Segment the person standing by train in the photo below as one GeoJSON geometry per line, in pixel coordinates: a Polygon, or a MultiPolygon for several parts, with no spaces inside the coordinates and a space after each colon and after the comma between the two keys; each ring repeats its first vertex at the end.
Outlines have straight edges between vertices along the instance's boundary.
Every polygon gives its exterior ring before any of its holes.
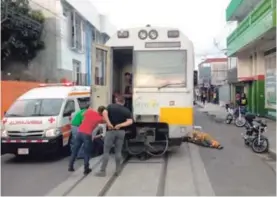
{"type": "Polygon", "coordinates": [[[103,111],[103,118],[105,121],[107,125],[107,129],[106,134],[104,140],[104,151],[103,155],[102,164],[100,168],[100,171],[95,175],[102,177],[106,176],[106,168],[108,163],[110,151],[113,146],[114,146],[115,150],[115,154],[116,168],[115,174],[118,175],[120,168],[121,161],[122,155],[122,150],[124,142],[125,132],[126,127],[127,127],[133,124],[132,114],[128,108],[124,107],[125,102],[124,97],[120,95],[116,97],[116,103],[114,104],[110,104],[107,108],[107,109],[103,111]]]}

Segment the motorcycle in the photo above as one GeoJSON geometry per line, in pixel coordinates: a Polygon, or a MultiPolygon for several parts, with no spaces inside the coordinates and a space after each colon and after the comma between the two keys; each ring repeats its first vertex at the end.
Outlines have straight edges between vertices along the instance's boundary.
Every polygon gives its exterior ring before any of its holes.
{"type": "Polygon", "coordinates": [[[256,119],[256,117],[254,114],[250,114],[250,113],[245,116],[246,123],[245,125],[246,133],[241,135],[243,135],[243,137],[245,145],[250,146],[255,153],[263,153],[268,151],[269,147],[269,143],[268,138],[263,135],[263,133],[267,132],[267,125],[265,121],[256,119]]]}
{"type": "Polygon", "coordinates": [[[225,119],[225,123],[227,124],[231,124],[233,120],[235,124],[238,127],[243,127],[246,123],[246,119],[245,121],[244,115],[246,112],[246,111],[245,107],[240,107],[240,106],[236,108],[234,108],[227,104],[226,107],[227,113],[228,113],[225,119]]]}

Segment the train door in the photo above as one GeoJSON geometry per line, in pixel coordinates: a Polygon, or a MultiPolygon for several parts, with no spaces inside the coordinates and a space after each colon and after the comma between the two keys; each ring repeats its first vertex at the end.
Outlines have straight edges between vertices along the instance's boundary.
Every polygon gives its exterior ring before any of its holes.
{"type": "Polygon", "coordinates": [[[93,46],[92,54],[93,52],[92,58],[93,56],[92,65],[92,70],[91,72],[92,76],[91,85],[92,105],[94,109],[96,109],[100,106],[102,105],[107,106],[110,102],[111,93],[110,93],[111,75],[111,57],[110,53],[111,51],[109,47],[102,45],[97,44],[93,46]]]}

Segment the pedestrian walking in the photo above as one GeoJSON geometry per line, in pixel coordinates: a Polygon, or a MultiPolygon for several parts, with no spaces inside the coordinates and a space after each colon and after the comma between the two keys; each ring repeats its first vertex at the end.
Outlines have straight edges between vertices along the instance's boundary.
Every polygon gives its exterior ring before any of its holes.
{"type": "Polygon", "coordinates": [[[95,175],[98,176],[102,176],[100,177],[106,176],[106,168],[108,163],[110,151],[113,146],[114,146],[115,152],[115,160],[116,166],[115,175],[118,175],[120,169],[122,154],[121,154],[123,146],[125,134],[125,128],[133,124],[132,114],[128,108],[124,107],[125,101],[123,96],[117,96],[115,104],[110,104],[107,108],[103,113],[103,117],[107,125],[107,129],[106,134],[104,140],[104,150],[102,162],[100,169],[100,171],[95,175]]]}
{"type": "Polygon", "coordinates": [[[74,171],[74,163],[81,147],[83,144],[84,152],[84,173],[85,175],[91,172],[91,169],[89,168],[89,164],[91,149],[92,136],[92,132],[97,132],[96,129],[99,129],[98,125],[103,122],[102,114],[105,109],[104,105],[98,108],[98,112],[94,111],[92,108],[88,108],[86,112],[84,114],[84,118],[78,130],[74,143],[73,149],[70,160],[69,165],[68,171],[74,171]]]}

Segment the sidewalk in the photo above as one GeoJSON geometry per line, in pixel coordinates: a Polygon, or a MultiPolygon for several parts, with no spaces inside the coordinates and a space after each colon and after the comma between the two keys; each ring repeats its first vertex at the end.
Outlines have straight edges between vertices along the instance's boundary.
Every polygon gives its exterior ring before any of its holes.
{"type": "MultiPolygon", "coordinates": [[[[199,107],[200,107],[199,111],[200,111],[214,117],[217,122],[224,122],[227,114],[225,107],[210,103],[206,103],[205,107],[201,102],[197,101],[196,102],[199,107]]],[[[276,122],[272,120],[264,118],[260,118],[266,120],[268,128],[268,132],[265,135],[268,137],[270,145],[270,149],[269,152],[271,156],[275,159],[276,159],[276,122]]]]}

